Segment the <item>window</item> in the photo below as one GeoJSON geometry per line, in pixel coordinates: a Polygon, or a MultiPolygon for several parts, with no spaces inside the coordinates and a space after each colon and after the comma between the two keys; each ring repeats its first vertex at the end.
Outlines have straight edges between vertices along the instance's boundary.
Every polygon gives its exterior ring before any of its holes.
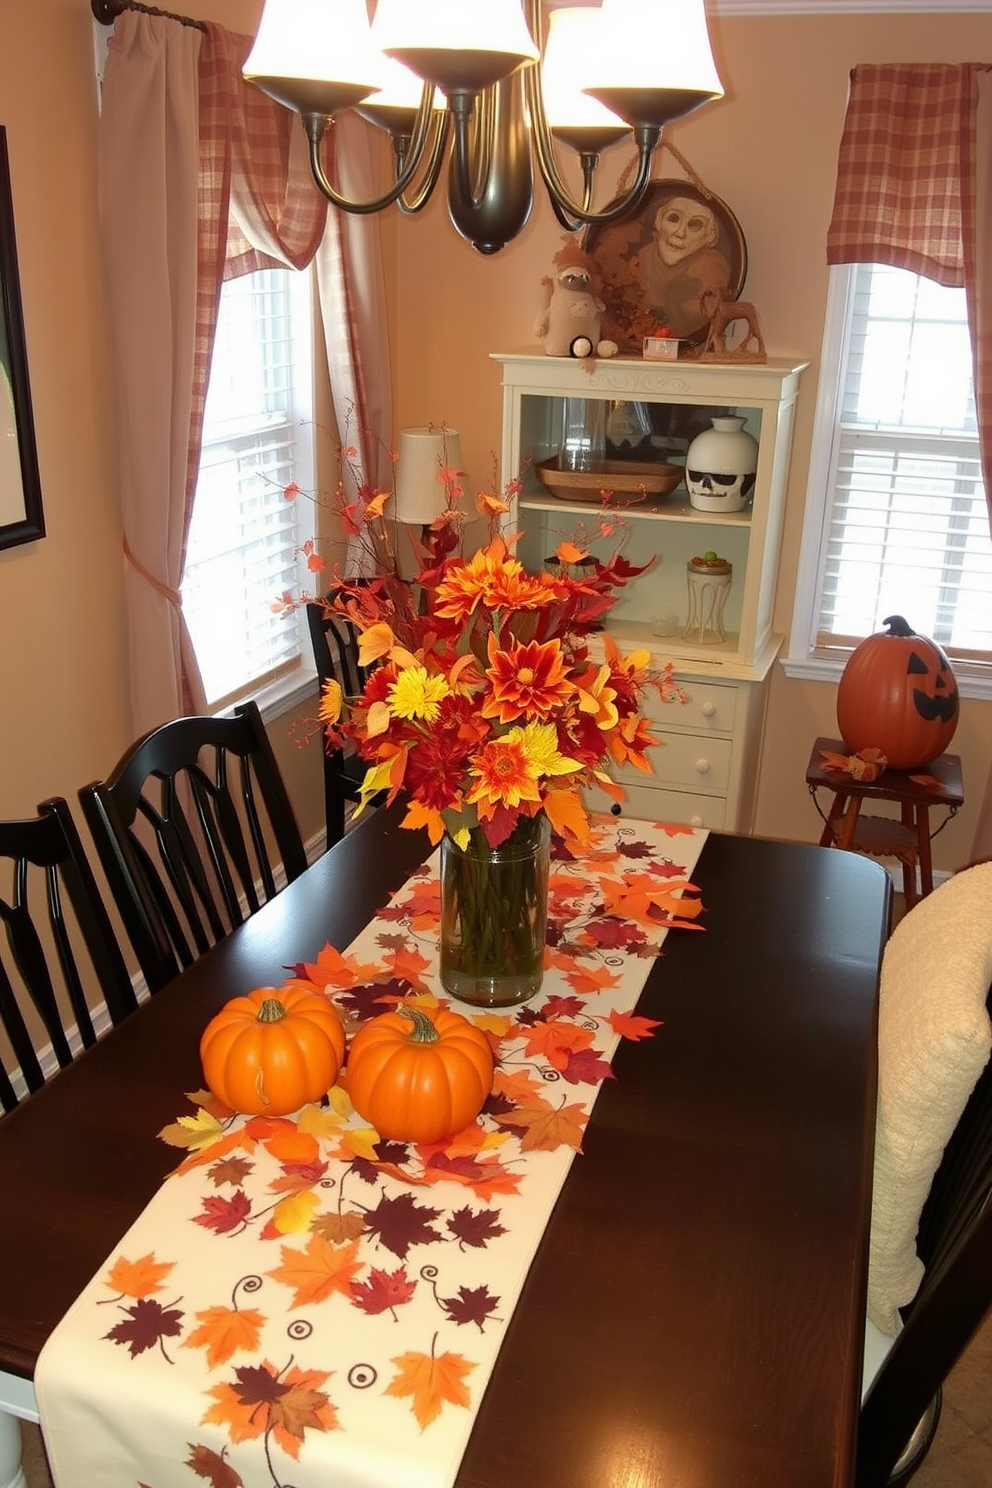
{"type": "Polygon", "coordinates": [[[992,541],[980,463],[972,379],[972,358],[964,290],[945,288],[924,277],[877,264],[832,269],[828,322],[807,501],[806,523],[788,672],[803,675],[803,655],[844,661],[851,647],[896,612],[939,643],[960,663],[990,664],[992,649],[992,541]]]}
{"type": "Polygon", "coordinates": [[[304,490],[313,490],[312,449],[311,308],[309,275],[288,270],[263,270],[224,283],[206,405],[201,463],[182,589],[184,610],[211,707],[226,705],[274,682],[312,671],[304,614],[274,614],[272,603],[286,590],[297,594],[306,587],[307,571],[300,550],[312,533],[313,505],[305,500],[287,501],[283,491],[294,481],[304,490]]]}

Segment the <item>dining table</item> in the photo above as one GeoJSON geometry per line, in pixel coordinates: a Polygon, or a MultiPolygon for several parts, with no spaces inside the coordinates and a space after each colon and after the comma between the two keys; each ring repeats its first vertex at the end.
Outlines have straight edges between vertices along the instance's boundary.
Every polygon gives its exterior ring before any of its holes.
{"type": "MultiPolygon", "coordinates": [[[[861,856],[805,844],[710,831],[692,872],[702,911],[693,931],[671,930],[648,972],[636,1011],[654,1025],[652,1037],[622,1039],[530,1263],[453,1481],[456,1488],[845,1488],[853,1482],[864,1332],[875,1112],[877,991],[892,894],[886,870],[861,856]]],[[[204,1025],[231,997],[255,986],[280,984],[294,965],[329,944],[344,950],[432,852],[425,833],[401,829],[401,805],[372,812],[267,904],[0,1122],[0,1404],[15,1416],[34,1416],[34,1367],[59,1321],[175,1167],[179,1154],[159,1139],[188,1093],[203,1085],[197,1045],[204,1025]]],[[[21,1483],[9,1432],[0,1441],[0,1488],[21,1483]]]]}

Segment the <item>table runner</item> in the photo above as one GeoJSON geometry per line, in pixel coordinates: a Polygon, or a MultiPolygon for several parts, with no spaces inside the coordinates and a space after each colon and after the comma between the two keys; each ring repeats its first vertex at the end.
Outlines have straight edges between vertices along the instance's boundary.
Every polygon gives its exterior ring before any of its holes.
{"type": "MultiPolygon", "coordinates": [[[[677,825],[606,821],[580,859],[554,843],[545,980],[540,995],[516,1009],[481,1012],[453,1002],[491,1036],[498,1057],[494,1089],[477,1123],[443,1144],[382,1142],[352,1110],[343,1090],[289,1118],[237,1118],[200,1090],[162,1136],[188,1152],[53,1332],[38,1360],[35,1387],[53,1476],[58,1488],[189,1488],[198,1480],[222,1488],[449,1488],[457,1474],[472,1423],[525,1278],[620,1037],[650,1037],[658,1025],[633,1010],[670,925],[693,927],[702,906],[690,878],[707,833],[677,825]]],[[[346,1019],[365,1020],[401,1000],[429,1008],[446,1002],[437,979],[439,888],[435,853],[343,953],[326,946],[315,962],[286,969],[332,994],[346,1019]]]]}

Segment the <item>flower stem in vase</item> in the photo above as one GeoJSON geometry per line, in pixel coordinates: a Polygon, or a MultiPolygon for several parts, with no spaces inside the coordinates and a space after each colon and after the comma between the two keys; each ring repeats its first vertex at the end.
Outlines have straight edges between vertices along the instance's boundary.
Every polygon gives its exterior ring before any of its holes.
{"type": "Polygon", "coordinates": [[[497,848],[490,847],[481,828],[474,829],[464,851],[447,835],[442,841],[440,977],[445,990],[454,997],[477,1006],[508,1006],[530,999],[541,987],[546,938],[550,841],[549,823],[543,813],[531,818],[521,818],[511,835],[497,848]]]}

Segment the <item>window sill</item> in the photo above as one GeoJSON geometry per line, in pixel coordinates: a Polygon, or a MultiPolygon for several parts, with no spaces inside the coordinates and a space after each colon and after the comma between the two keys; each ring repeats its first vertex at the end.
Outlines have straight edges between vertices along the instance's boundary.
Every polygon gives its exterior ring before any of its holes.
{"type": "Polygon", "coordinates": [[[279,679],[262,688],[256,694],[249,694],[258,705],[264,723],[268,724],[298,709],[308,700],[316,700],[318,689],[317,674],[313,667],[302,666],[287,676],[279,679]]]}
{"type": "MultiPolygon", "coordinates": [[[[794,657],[780,657],[780,663],[787,677],[791,679],[838,684],[844,668],[844,662],[835,658],[819,658],[814,656],[794,657]]],[[[966,665],[958,662],[953,667],[961,698],[992,701],[992,675],[969,670],[966,665]]]]}

